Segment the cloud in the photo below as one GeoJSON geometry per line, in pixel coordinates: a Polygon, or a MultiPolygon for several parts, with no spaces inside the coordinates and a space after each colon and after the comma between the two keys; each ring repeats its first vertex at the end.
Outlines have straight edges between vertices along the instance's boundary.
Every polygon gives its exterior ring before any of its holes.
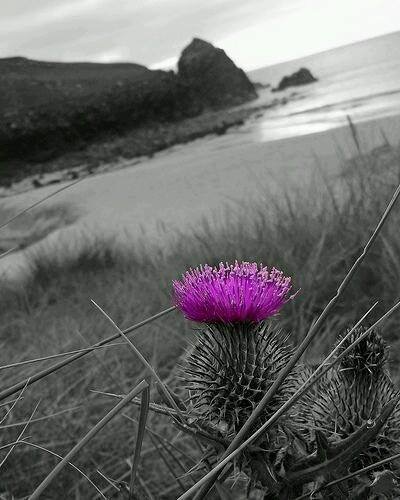
{"type": "Polygon", "coordinates": [[[203,38],[219,45],[239,64],[247,69],[308,52],[322,50],[327,43],[333,46],[345,43],[355,37],[360,39],[380,33],[400,29],[400,16],[395,15],[399,0],[339,0],[329,3],[316,0],[226,0],[87,0],[0,0],[0,57],[20,55],[43,60],[78,61],[130,61],[154,67],[165,67],[173,64],[182,49],[195,36],[203,38]]]}
{"type": "Polygon", "coordinates": [[[176,69],[177,64],[178,60],[178,56],[174,56],[160,61],[156,63],[150,65],[149,68],[152,69],[156,70],[157,69],[168,70],[172,69],[172,70],[176,69]]]}
{"type": "Polygon", "coordinates": [[[115,47],[106,51],[98,53],[91,57],[91,61],[104,63],[113,62],[125,61],[129,59],[129,55],[126,47],[115,47]]]}
{"type": "Polygon", "coordinates": [[[259,68],[263,66],[276,64],[287,60],[299,58],[336,47],[399,30],[400,26],[399,7],[398,0],[337,0],[329,3],[316,0],[303,0],[285,4],[281,10],[276,9],[268,18],[260,18],[256,24],[239,30],[217,40],[217,44],[224,48],[232,57],[238,65],[248,70],[259,68]]]}
{"type": "Polygon", "coordinates": [[[0,18],[0,27],[3,37],[6,33],[11,34],[16,32],[23,33],[25,30],[29,32],[34,29],[50,25],[55,22],[72,20],[72,19],[89,12],[99,7],[105,0],[76,0],[69,2],[49,2],[44,9],[36,11],[32,11],[28,8],[16,16],[9,14],[9,16],[0,18]]]}
{"type": "MultiPolygon", "coordinates": [[[[71,0],[37,1],[28,3],[24,0],[25,10],[17,8],[22,0],[9,0],[6,15],[0,16],[0,56],[5,56],[18,54],[40,59],[63,60],[79,60],[103,58],[108,51],[113,55],[117,49],[123,58],[145,64],[153,64],[177,54],[195,35],[212,40],[254,22],[255,13],[259,10],[264,2],[260,0],[249,0],[244,8],[242,0],[216,0],[205,2],[194,0],[102,0],[71,0]]],[[[279,3],[279,0],[270,0],[270,4],[279,3]]]]}

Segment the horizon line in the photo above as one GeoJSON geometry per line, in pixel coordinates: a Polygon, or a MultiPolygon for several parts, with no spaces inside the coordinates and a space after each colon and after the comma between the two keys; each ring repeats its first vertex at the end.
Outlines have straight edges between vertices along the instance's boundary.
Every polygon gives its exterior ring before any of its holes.
{"type": "MultiPolygon", "coordinates": [[[[144,67],[150,70],[159,70],[168,71],[176,68],[176,65],[179,59],[179,56],[174,56],[163,60],[159,62],[152,63],[148,65],[124,59],[118,60],[103,61],[89,60],[71,60],[49,59],[35,59],[19,54],[0,57],[0,61],[10,59],[25,59],[31,61],[46,63],[75,64],[96,64],[101,65],[130,64],[144,67]],[[171,63],[163,65],[163,63],[171,60],[171,63]]],[[[267,64],[248,69],[242,68],[246,73],[254,72],[269,67],[271,67],[286,63],[289,63],[297,60],[353,45],[364,42],[387,36],[390,36],[400,32],[400,30],[394,30],[367,38],[362,38],[349,43],[347,43],[319,51],[308,53],[301,56],[267,64]]],[[[217,42],[210,42],[217,48],[221,48],[224,50],[217,42]]],[[[232,59],[228,53],[226,55],[232,59]]]]}

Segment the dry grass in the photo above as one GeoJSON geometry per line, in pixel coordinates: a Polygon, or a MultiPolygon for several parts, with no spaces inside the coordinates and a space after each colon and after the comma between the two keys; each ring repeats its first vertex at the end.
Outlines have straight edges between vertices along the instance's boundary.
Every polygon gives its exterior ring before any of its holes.
{"type": "MultiPolygon", "coordinates": [[[[143,251],[117,248],[107,241],[92,242],[73,259],[61,261],[55,257],[44,260],[38,255],[32,259],[32,275],[23,286],[9,286],[1,288],[0,365],[86,347],[113,333],[109,323],[91,304],[90,298],[101,304],[122,329],[170,306],[170,283],[188,267],[204,262],[211,264],[238,259],[272,263],[292,276],[301,293],[283,311],[280,319],[295,343],[303,338],[313,320],[321,313],[370,235],[392,194],[399,175],[399,150],[386,145],[378,152],[360,156],[347,163],[342,177],[335,184],[318,179],[308,192],[294,190],[272,202],[266,191],[265,197],[244,207],[231,206],[216,230],[205,223],[190,234],[176,234],[172,252],[156,252],[150,256],[143,251]]],[[[27,421],[38,401],[40,405],[25,433],[32,441],[63,456],[115,405],[115,400],[90,391],[97,390],[119,394],[127,394],[146,374],[127,346],[112,346],[95,352],[27,388],[2,425],[27,421]],[[62,410],[70,410],[45,420],[34,420],[62,410]]],[[[319,335],[319,340],[308,355],[315,362],[325,354],[344,327],[354,323],[376,300],[380,301],[370,318],[373,323],[398,297],[398,288],[400,240],[397,233],[400,216],[397,208],[319,335]]],[[[177,476],[192,466],[199,455],[189,438],[177,437],[168,417],[151,413],[147,425],[155,434],[167,440],[164,444],[179,462],[175,462],[162,455],[160,442],[145,438],[136,482],[156,498],[177,498],[181,485],[187,488],[194,483],[188,476],[176,481],[166,464],[170,463],[177,476]],[[170,440],[179,451],[171,447],[170,440]]],[[[114,419],[76,457],[74,462],[109,496],[116,491],[105,478],[129,480],[131,459],[136,430],[132,422],[119,416],[114,419]]],[[[174,367],[191,335],[191,326],[175,312],[142,328],[135,335],[135,344],[162,378],[172,380],[174,367]]],[[[20,498],[31,493],[56,464],[55,459],[35,448],[19,445],[13,451],[2,468],[0,492],[20,498]]],[[[72,469],[64,469],[41,498],[90,498],[94,489],[72,469]]],[[[48,364],[42,363],[2,371],[2,389],[20,380],[48,364]]],[[[385,324],[384,335],[393,345],[398,342],[399,317],[395,315],[385,324]]],[[[23,425],[2,429],[0,445],[16,441],[23,425]]],[[[138,415],[137,411],[129,408],[129,417],[138,415]]],[[[161,400],[155,392],[151,400],[161,400]]],[[[393,358],[394,369],[400,360],[393,358]]]]}
{"type": "Polygon", "coordinates": [[[15,210],[5,203],[0,204],[0,225],[11,220],[9,224],[0,229],[0,255],[5,252],[11,249],[23,249],[44,238],[55,230],[70,224],[74,222],[79,215],[73,212],[65,206],[61,205],[56,205],[50,208],[40,209],[23,214],[12,221],[13,216],[15,216],[15,210]]]}

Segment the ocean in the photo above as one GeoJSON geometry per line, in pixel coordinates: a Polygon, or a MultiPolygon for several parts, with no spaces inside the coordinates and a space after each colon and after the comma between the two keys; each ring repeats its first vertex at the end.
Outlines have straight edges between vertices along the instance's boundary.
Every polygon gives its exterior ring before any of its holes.
{"type": "Polygon", "coordinates": [[[256,70],[249,73],[250,80],[276,87],[282,77],[293,73],[302,67],[307,67],[318,80],[312,84],[289,88],[282,92],[273,92],[267,89],[260,92],[260,103],[267,103],[276,98],[288,97],[288,104],[268,110],[251,124],[252,130],[260,141],[268,141],[330,130],[347,124],[347,115],[356,123],[359,123],[400,114],[400,32],[389,34],[303,58],[256,70]]]}

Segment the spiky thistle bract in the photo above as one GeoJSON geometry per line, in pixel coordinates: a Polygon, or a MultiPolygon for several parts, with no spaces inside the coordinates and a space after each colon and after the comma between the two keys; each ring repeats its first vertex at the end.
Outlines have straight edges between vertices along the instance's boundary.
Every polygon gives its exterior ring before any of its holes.
{"type": "MultiPolygon", "coordinates": [[[[187,403],[196,424],[229,444],[257,406],[293,353],[288,341],[288,335],[270,318],[276,314],[290,298],[291,278],[285,276],[282,271],[253,263],[236,261],[232,264],[221,264],[217,267],[205,266],[186,272],[181,281],[174,281],[174,302],[187,318],[206,325],[198,331],[197,339],[181,370],[181,376],[189,393],[187,403]]],[[[258,441],[257,446],[264,451],[243,454],[240,461],[242,470],[247,471],[254,483],[261,482],[265,487],[269,481],[260,472],[267,460],[275,463],[282,458],[280,452],[283,445],[287,446],[287,432],[290,427],[289,421],[282,421],[258,441]]],[[[285,381],[263,412],[255,427],[261,424],[292,395],[298,386],[295,370],[285,381]]]]}
{"type": "MultiPolygon", "coordinates": [[[[274,323],[264,321],[259,323],[211,324],[199,331],[196,340],[181,369],[180,374],[189,395],[186,401],[188,411],[192,414],[195,425],[229,444],[257,406],[293,353],[293,349],[288,342],[288,336],[274,323]]],[[[245,450],[238,462],[239,468],[249,476],[253,485],[259,484],[266,488],[272,486],[273,479],[265,474],[265,464],[270,463],[277,468],[287,459],[281,453],[283,447],[288,447],[293,428],[290,413],[255,442],[258,452],[245,450]]],[[[299,372],[297,367],[285,380],[254,425],[254,431],[268,419],[298,388],[299,372]]],[[[219,449],[208,458],[216,457],[219,453],[219,449]]]]}
{"type": "MultiPolygon", "coordinates": [[[[279,329],[262,321],[255,326],[247,324],[223,325],[211,325],[201,332],[185,364],[185,377],[187,381],[187,387],[193,395],[191,399],[192,406],[197,414],[203,414],[207,420],[225,428],[224,432],[235,434],[257,405],[272,383],[276,374],[283,368],[292,354],[292,350],[287,343],[287,336],[279,329]]],[[[288,380],[266,410],[266,415],[270,414],[288,397],[289,387],[288,380]]]]}
{"type": "MultiPolygon", "coordinates": [[[[332,372],[322,379],[297,407],[298,413],[297,421],[306,443],[310,458],[318,454],[318,440],[322,435],[326,440],[326,449],[337,450],[342,447],[342,463],[333,468],[318,471],[323,472],[326,481],[331,480],[371,465],[400,452],[400,417],[399,392],[395,387],[388,373],[388,349],[378,330],[374,330],[349,352],[341,360],[332,372]],[[362,447],[351,447],[352,437],[364,427],[372,429],[379,423],[378,427],[364,443],[362,447]],[[380,422],[383,414],[386,414],[384,422],[380,422]],[[344,446],[348,447],[348,457],[344,446]],[[386,410],[392,405],[391,411],[386,410]]],[[[353,498],[351,494],[363,488],[368,482],[372,484],[376,471],[364,477],[355,477],[340,486],[350,495],[339,498],[353,498]]],[[[367,327],[358,327],[341,345],[337,353],[338,357],[366,331],[367,327]]],[[[400,470],[400,461],[385,465],[382,470],[390,470],[398,474],[400,470]]],[[[323,498],[332,499],[339,497],[339,490],[325,492],[323,498]]],[[[361,498],[375,498],[367,495],[361,498]]],[[[339,337],[338,341],[342,340],[344,335],[339,337]]]]}
{"type": "MultiPolygon", "coordinates": [[[[180,371],[187,393],[186,405],[194,427],[207,435],[208,450],[207,459],[217,458],[234,438],[288,362],[294,352],[287,336],[280,328],[274,316],[290,298],[291,280],[275,268],[268,269],[254,263],[233,263],[215,267],[205,266],[186,272],[182,280],[174,282],[174,302],[187,318],[205,325],[197,331],[196,341],[185,359],[180,371]]],[[[248,476],[251,487],[261,488],[267,498],[289,500],[318,489],[324,485],[349,473],[400,452],[400,416],[399,395],[388,375],[386,346],[378,331],[373,331],[354,348],[283,416],[238,457],[237,466],[248,476]]],[[[259,427],[292,396],[313,371],[307,365],[297,365],[287,376],[254,424],[254,430],[259,427]]],[[[373,491],[376,471],[366,475],[354,478],[323,491],[314,498],[359,498],[359,491],[373,491]]],[[[365,332],[365,328],[358,328],[338,347],[337,357],[365,332]]],[[[394,463],[381,470],[397,474],[400,468],[394,463]]],[[[372,493],[361,498],[375,498],[372,493]]]]}

